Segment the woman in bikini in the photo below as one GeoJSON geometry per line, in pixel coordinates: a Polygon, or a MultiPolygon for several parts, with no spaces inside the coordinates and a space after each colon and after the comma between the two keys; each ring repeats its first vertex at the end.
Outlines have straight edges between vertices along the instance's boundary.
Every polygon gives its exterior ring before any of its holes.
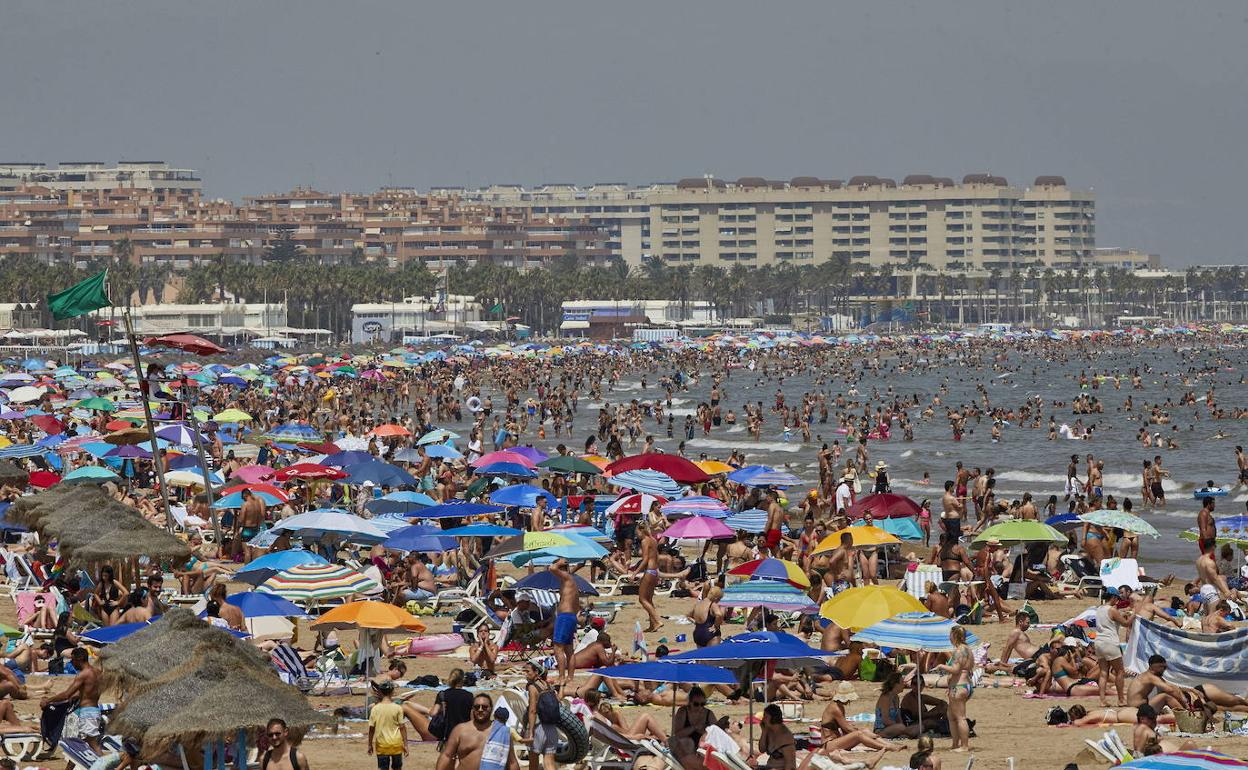
{"type": "Polygon", "coordinates": [[[762,718],[762,726],[757,745],[758,752],[757,763],[751,766],[765,768],[769,770],[796,770],[796,742],[792,733],[784,723],[780,706],[773,703],[764,708],[762,718]]]}
{"type": "Polygon", "coordinates": [[[706,706],[706,695],[700,687],[695,686],[690,688],[687,705],[678,708],[673,717],[672,731],[669,742],[673,756],[688,770],[703,770],[704,766],[702,760],[697,751],[708,726],[716,722],[716,717],[706,706]]]}
{"type": "Polygon", "coordinates": [[[973,692],[972,678],[974,666],[974,656],[966,642],[966,630],[960,626],[955,626],[950,630],[949,639],[954,649],[947,663],[937,665],[934,669],[948,674],[948,719],[952,740],[952,752],[966,752],[970,750],[966,706],[973,692]]]}
{"type": "Polygon", "coordinates": [[[594,718],[612,726],[623,736],[635,740],[653,738],[662,743],[668,740],[667,734],[653,717],[648,713],[640,713],[631,725],[607,702],[602,699],[600,691],[592,690],[584,693],[583,698],[592,711],[594,718]]]}
{"type": "Polygon", "coordinates": [[[843,704],[851,702],[858,698],[852,684],[843,680],[838,685],[823,713],[821,719],[822,744],[821,753],[851,749],[861,746],[876,750],[884,749],[891,751],[903,750],[904,746],[883,741],[871,731],[865,730],[850,722],[846,717],[843,704]]]}
{"type": "Polygon", "coordinates": [[[901,674],[895,671],[886,677],[881,687],[881,692],[876,704],[874,729],[876,734],[884,738],[915,738],[919,736],[919,728],[917,724],[907,725],[903,718],[899,694],[906,688],[901,674]]]}
{"type": "MultiPolygon", "coordinates": [[[[1138,708],[1134,707],[1115,708],[1111,707],[1103,708],[1088,712],[1082,705],[1076,704],[1067,711],[1069,722],[1058,725],[1060,727],[1071,726],[1080,727],[1125,724],[1136,724],[1138,708]]],[[[1158,724],[1174,724],[1174,714],[1166,713],[1158,716],[1158,724]]]]}
{"type": "Polygon", "coordinates": [[[128,593],[125,588],[116,582],[113,567],[104,564],[99,571],[99,579],[92,597],[92,605],[101,621],[106,625],[114,625],[124,610],[125,601],[128,593]]]}

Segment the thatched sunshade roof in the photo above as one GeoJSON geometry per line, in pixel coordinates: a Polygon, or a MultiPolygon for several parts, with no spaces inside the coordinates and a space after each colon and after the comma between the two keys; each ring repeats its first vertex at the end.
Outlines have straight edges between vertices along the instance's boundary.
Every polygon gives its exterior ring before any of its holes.
{"type": "Polygon", "coordinates": [[[190,610],[170,608],[160,619],[150,625],[103,649],[100,655],[101,665],[106,678],[127,688],[151,681],[187,663],[199,648],[201,652],[213,650],[228,654],[237,659],[239,666],[247,666],[257,675],[274,673],[268,658],[253,646],[222,629],[214,627],[196,617],[190,610]]]}
{"type": "Polygon", "coordinates": [[[179,539],[147,521],[137,509],[115,501],[98,487],[75,485],[59,485],[39,494],[20,498],[9,511],[7,518],[58,540],[60,550],[69,557],[82,561],[95,561],[142,556],[182,559],[190,555],[189,547],[179,539]]]}
{"type": "Polygon", "coordinates": [[[316,724],[334,722],[333,718],[315,711],[297,689],[280,681],[270,665],[266,671],[257,671],[246,659],[208,643],[195,647],[189,660],[158,678],[137,686],[110,720],[110,730],[142,741],[145,747],[162,748],[174,742],[193,746],[206,739],[234,736],[237,732],[263,726],[273,717],[281,717],[292,729],[301,730],[316,724]]]}
{"type": "Polygon", "coordinates": [[[0,484],[4,484],[14,486],[20,486],[26,484],[29,478],[29,474],[10,460],[0,460],[0,484]]]}

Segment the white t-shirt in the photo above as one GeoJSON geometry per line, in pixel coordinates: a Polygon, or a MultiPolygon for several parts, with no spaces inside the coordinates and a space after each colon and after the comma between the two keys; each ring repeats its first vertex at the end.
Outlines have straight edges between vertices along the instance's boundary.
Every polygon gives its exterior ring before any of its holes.
{"type": "Polygon", "coordinates": [[[845,482],[841,482],[836,489],[835,494],[835,503],[837,512],[850,507],[852,499],[852,492],[849,484],[845,482]]]}

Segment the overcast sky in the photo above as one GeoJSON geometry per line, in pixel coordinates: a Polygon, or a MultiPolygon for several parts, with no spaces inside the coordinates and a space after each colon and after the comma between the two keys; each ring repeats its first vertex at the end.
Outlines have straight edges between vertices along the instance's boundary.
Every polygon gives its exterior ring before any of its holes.
{"type": "Polygon", "coordinates": [[[932,174],[954,176],[985,170],[1025,185],[1039,174],[1057,174],[1098,194],[1098,243],[1159,251],[1170,264],[1248,262],[1244,220],[1248,202],[1248,5],[1241,0],[1079,0],[751,1],[717,0],[371,2],[358,0],[261,0],[60,2],[56,0],[5,0],[0,6],[1,160],[163,160],[201,170],[209,194],[231,198],[310,185],[325,190],[371,190],[380,186],[667,180],[710,173],[723,178],[932,174]]]}

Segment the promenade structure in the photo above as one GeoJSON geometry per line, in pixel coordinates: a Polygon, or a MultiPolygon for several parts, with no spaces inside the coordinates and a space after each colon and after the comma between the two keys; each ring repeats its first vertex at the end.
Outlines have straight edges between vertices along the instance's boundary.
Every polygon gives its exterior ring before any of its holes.
{"type": "Polygon", "coordinates": [[[195,170],[172,168],[164,161],[123,161],[113,165],[101,162],[63,162],[55,166],[37,162],[0,162],[0,191],[33,185],[60,192],[102,190],[125,188],[183,193],[189,194],[201,190],[203,182],[195,170]]]}
{"type": "Polygon", "coordinates": [[[535,215],[585,220],[605,230],[609,252],[635,266],[656,257],[670,264],[755,266],[780,263],[815,264],[838,257],[874,267],[923,264],[939,270],[1006,269],[1031,267],[1076,268],[1092,263],[1095,246],[1095,200],[1092,192],[1070,189],[1061,176],[1039,176],[1029,187],[1011,185],[1004,177],[971,173],[960,181],[918,173],[896,180],[861,175],[846,180],[798,177],[783,182],[748,176],[731,183],[709,177],[642,186],[608,183],[585,186],[558,184],[529,188],[513,185],[497,185],[480,189],[434,188],[432,193],[454,195],[467,202],[527,209],[535,215]]]}

